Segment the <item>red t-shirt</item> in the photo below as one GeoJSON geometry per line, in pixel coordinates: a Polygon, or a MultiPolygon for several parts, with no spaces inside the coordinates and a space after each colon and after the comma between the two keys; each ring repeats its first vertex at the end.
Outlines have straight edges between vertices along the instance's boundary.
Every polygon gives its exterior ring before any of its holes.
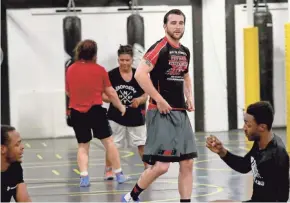
{"type": "Polygon", "coordinates": [[[102,93],[104,92],[105,88],[111,86],[107,71],[101,66],[92,62],[77,61],[68,68],[66,74],[66,90],[69,94],[69,107],[81,112],[86,112],[94,105],[103,105],[102,98],[102,93]]]}

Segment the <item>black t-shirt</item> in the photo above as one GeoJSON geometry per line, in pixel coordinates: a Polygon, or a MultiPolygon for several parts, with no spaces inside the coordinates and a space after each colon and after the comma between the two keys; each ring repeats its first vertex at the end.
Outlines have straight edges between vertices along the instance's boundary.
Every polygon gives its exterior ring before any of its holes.
{"type": "Polygon", "coordinates": [[[13,162],[5,172],[1,172],[1,202],[9,202],[11,201],[11,197],[13,196],[15,201],[16,201],[16,193],[17,185],[24,182],[23,179],[23,172],[21,164],[19,162],[15,162],[14,164],[13,162]]]}
{"type": "MultiPolygon", "coordinates": [[[[186,109],[186,106],[184,96],[184,74],[188,73],[188,69],[190,58],[190,53],[188,48],[180,44],[179,47],[170,44],[167,38],[164,37],[151,46],[145,54],[144,59],[150,62],[154,67],[150,73],[150,77],[154,86],[165,100],[167,101],[172,108],[177,108],[186,109]]],[[[150,103],[156,104],[156,102],[152,99],[150,99],[150,103]]]]}
{"type": "Polygon", "coordinates": [[[144,92],[137,82],[135,78],[134,79],[134,75],[136,71],[134,68],[132,69],[133,73],[131,81],[128,82],[123,79],[121,75],[118,67],[108,72],[109,76],[112,86],[116,91],[123,105],[127,106],[126,112],[124,116],[121,116],[121,112],[112,105],[114,104],[110,104],[108,111],[108,118],[121,125],[134,127],[135,126],[140,126],[145,124],[145,117],[144,113],[145,109],[145,104],[139,105],[139,107],[137,108],[133,108],[129,106],[132,102],[133,99],[141,96],[145,93],[144,92]]]}
{"type": "Polygon", "coordinates": [[[240,157],[229,152],[227,154],[223,159],[225,163],[235,170],[242,173],[247,173],[252,170],[253,178],[253,192],[252,197],[250,201],[259,202],[277,202],[287,202],[289,197],[289,157],[285,147],[280,137],[274,135],[273,139],[269,143],[265,149],[260,150],[257,142],[255,142],[251,150],[244,157],[240,157]]]}

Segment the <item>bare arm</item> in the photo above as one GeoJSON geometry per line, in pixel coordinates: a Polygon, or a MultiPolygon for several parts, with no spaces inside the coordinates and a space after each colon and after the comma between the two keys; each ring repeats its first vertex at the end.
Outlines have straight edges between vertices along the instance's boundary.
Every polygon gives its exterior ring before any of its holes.
{"type": "Polygon", "coordinates": [[[156,90],[151,81],[148,74],[152,71],[153,67],[153,65],[148,61],[144,59],[142,59],[139,66],[136,71],[135,76],[134,76],[141,88],[151,97],[157,102],[161,101],[163,99],[162,97],[157,90],[156,90]]]}
{"type": "Polygon", "coordinates": [[[123,114],[125,113],[125,109],[126,109],[124,105],[123,106],[115,90],[112,86],[110,86],[105,88],[105,93],[108,97],[109,99],[116,108],[120,110],[123,114]]]}
{"type": "Polygon", "coordinates": [[[17,185],[16,194],[16,201],[19,202],[31,202],[31,200],[28,193],[27,188],[25,183],[21,183],[17,185]]]}
{"type": "Polygon", "coordinates": [[[102,95],[102,100],[107,103],[111,103],[111,102],[108,96],[104,93],[102,95]]]}
{"type": "Polygon", "coordinates": [[[186,73],[184,76],[184,93],[186,97],[187,100],[193,100],[192,85],[191,79],[189,73],[186,73]]]}
{"type": "Polygon", "coordinates": [[[148,98],[148,94],[144,93],[144,94],[137,98],[139,100],[139,104],[145,104],[148,98]]]}
{"type": "Polygon", "coordinates": [[[131,104],[130,106],[134,108],[138,108],[138,106],[146,103],[148,97],[149,96],[145,93],[139,97],[133,99],[131,104]]]}
{"type": "Polygon", "coordinates": [[[195,110],[193,100],[192,86],[191,79],[188,72],[184,76],[184,93],[186,97],[187,110],[190,112],[195,110]]]}

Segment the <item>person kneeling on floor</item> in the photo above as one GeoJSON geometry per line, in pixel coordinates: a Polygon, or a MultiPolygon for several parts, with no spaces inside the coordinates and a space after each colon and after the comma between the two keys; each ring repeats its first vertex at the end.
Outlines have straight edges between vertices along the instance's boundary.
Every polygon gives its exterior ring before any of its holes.
{"type": "Polygon", "coordinates": [[[253,176],[253,193],[251,199],[246,202],[287,202],[289,197],[289,157],[285,147],[281,138],[272,132],[271,132],[274,115],[272,106],[268,102],[262,101],[249,105],[244,116],[244,127],[243,127],[245,134],[249,141],[254,141],[253,147],[251,149],[244,157],[237,156],[225,149],[221,141],[215,136],[211,135],[206,140],[206,145],[212,152],[217,153],[226,164],[233,169],[241,173],[247,173],[252,170],[253,176]]]}
{"type": "Polygon", "coordinates": [[[24,182],[23,177],[23,170],[21,165],[24,148],[24,146],[21,142],[21,138],[19,132],[17,132],[15,128],[11,126],[7,125],[1,125],[1,202],[10,202],[13,195],[13,197],[16,202],[32,202],[28,194],[27,188],[24,182]]]}

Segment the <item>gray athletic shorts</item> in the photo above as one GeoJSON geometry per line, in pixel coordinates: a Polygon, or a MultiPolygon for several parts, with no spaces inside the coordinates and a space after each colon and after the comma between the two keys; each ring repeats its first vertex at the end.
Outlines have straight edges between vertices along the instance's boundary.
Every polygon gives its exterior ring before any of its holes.
{"type": "Polygon", "coordinates": [[[172,111],[168,114],[162,114],[157,110],[149,110],[146,115],[147,138],[144,150],[143,161],[151,165],[154,165],[156,161],[165,162],[179,162],[184,160],[196,158],[197,156],[197,148],[191,124],[186,111],[172,111]]]}

